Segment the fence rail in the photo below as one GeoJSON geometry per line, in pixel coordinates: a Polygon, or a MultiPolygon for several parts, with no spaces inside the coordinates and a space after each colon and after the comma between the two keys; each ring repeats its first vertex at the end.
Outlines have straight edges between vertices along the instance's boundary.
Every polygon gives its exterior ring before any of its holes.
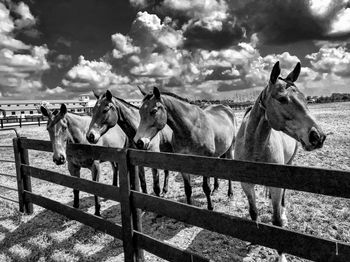
{"type": "Polygon", "coordinates": [[[67,156],[77,156],[118,162],[120,169],[120,187],[101,184],[83,179],[68,176],[30,166],[27,156],[27,149],[51,151],[51,145],[49,141],[31,140],[22,138],[14,141],[19,147],[15,150],[17,166],[19,177],[20,205],[29,207],[24,209],[30,210],[29,206],[33,203],[62,214],[98,229],[123,240],[125,261],[143,261],[142,248],[158,256],[171,261],[208,261],[208,259],[172,246],[143,234],[138,209],[143,209],[212,231],[261,245],[276,249],[282,252],[317,261],[348,261],[350,256],[350,244],[318,237],[262,223],[257,223],[247,219],[203,209],[185,204],[148,195],[138,192],[137,180],[134,173],[136,165],[183,172],[238,181],[251,182],[268,186],[274,186],[339,197],[349,198],[350,172],[312,168],[248,162],[175,154],[153,153],[135,150],[114,149],[97,146],[70,144],[67,148],[67,156]],[[101,196],[121,203],[122,225],[118,225],[49,199],[31,193],[30,176],[54,183],[101,196]]]}

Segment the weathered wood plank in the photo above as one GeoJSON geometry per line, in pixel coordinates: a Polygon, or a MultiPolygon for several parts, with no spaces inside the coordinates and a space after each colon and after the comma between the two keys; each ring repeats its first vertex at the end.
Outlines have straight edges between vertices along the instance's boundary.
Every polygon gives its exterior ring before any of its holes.
{"type": "Polygon", "coordinates": [[[52,145],[51,141],[40,140],[34,139],[26,139],[22,141],[22,147],[26,149],[42,151],[49,152],[53,152],[52,145]]]}
{"type": "Polygon", "coordinates": [[[16,166],[16,172],[17,184],[18,194],[19,208],[20,212],[24,212],[28,214],[32,214],[33,212],[33,207],[32,203],[24,200],[23,196],[24,190],[31,191],[31,181],[30,177],[27,177],[23,175],[23,171],[21,167],[22,164],[29,164],[29,162],[28,149],[24,148],[23,145],[27,139],[22,137],[23,138],[14,138],[13,140],[15,164],[16,166]]]}
{"type": "Polygon", "coordinates": [[[58,202],[30,192],[25,191],[24,196],[26,200],[52,211],[63,215],[70,219],[78,221],[93,228],[103,232],[112,236],[116,238],[121,239],[122,231],[121,225],[115,224],[100,217],[90,214],[84,212],[78,209],[62,204],[58,202]]]}
{"type": "Polygon", "coordinates": [[[253,221],[203,209],[185,204],[159,198],[134,191],[131,191],[131,198],[133,203],[136,207],[178,220],[199,227],[250,242],[272,248],[294,255],[311,260],[325,262],[344,262],[349,261],[350,253],[350,245],[305,234],[262,223],[257,223],[253,221]]]}
{"type": "Polygon", "coordinates": [[[26,165],[21,165],[24,172],[24,175],[33,177],[50,182],[60,185],[75,189],[89,193],[95,195],[116,201],[120,203],[120,192],[119,188],[115,186],[102,184],[97,182],[75,177],[66,175],[56,172],[42,169],[26,165]]]}
{"type": "Polygon", "coordinates": [[[129,152],[130,160],[133,165],[137,165],[188,173],[210,177],[214,177],[231,180],[283,188],[315,193],[339,197],[350,198],[350,171],[333,170],[305,167],[242,161],[222,159],[189,155],[149,152],[130,149],[129,152]]]}
{"type": "Polygon", "coordinates": [[[67,147],[67,157],[73,157],[78,158],[80,157],[85,158],[89,158],[104,161],[118,162],[118,164],[121,160],[123,155],[126,154],[126,149],[113,148],[109,148],[101,146],[92,145],[80,144],[68,144],[67,147]]]}
{"type": "Polygon", "coordinates": [[[193,262],[208,262],[212,260],[200,256],[197,254],[178,248],[164,242],[162,242],[149,236],[139,232],[135,230],[134,235],[134,240],[138,246],[159,257],[169,261],[193,262]]]}

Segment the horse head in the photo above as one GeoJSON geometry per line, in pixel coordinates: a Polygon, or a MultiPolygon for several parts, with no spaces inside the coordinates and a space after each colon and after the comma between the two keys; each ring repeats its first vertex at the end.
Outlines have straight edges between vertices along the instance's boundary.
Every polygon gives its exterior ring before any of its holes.
{"type": "Polygon", "coordinates": [[[295,82],[298,78],[301,68],[300,61],[295,67],[293,71],[285,78],[280,77],[280,69],[279,62],[277,62],[272,69],[268,86],[259,98],[260,105],[265,111],[265,117],[273,129],[282,131],[300,142],[305,150],[310,151],[322,147],[325,140],[326,136],[309,111],[306,99],[303,93],[299,90],[295,84],[295,82]]]}
{"type": "Polygon", "coordinates": [[[65,114],[66,116],[67,110],[65,104],[61,104],[60,111],[56,110],[52,112],[45,107],[41,106],[41,111],[44,116],[48,117],[47,128],[53,148],[53,160],[57,165],[61,165],[65,163],[66,159],[66,146],[69,136],[67,119],[65,119],[65,114]]]}
{"type": "Polygon", "coordinates": [[[108,130],[116,125],[118,121],[118,110],[117,106],[113,102],[113,95],[108,89],[104,95],[99,95],[94,92],[97,99],[97,101],[92,111],[92,119],[89,126],[88,132],[86,133],[86,137],[89,142],[95,144],[99,141],[100,137],[108,131],[108,130]]]}
{"type": "Polygon", "coordinates": [[[140,123],[135,136],[134,141],[139,149],[148,149],[151,140],[158,132],[164,128],[167,122],[167,112],[161,97],[160,90],[156,87],[154,87],[153,94],[145,94],[142,105],[139,111],[141,119],[140,123]]]}

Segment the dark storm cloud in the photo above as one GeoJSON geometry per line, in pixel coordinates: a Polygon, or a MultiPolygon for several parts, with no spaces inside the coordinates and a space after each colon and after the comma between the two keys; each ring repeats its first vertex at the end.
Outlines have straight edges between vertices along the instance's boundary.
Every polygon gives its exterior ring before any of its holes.
{"type": "Polygon", "coordinates": [[[215,29],[212,30],[201,25],[200,24],[192,23],[188,26],[184,33],[184,37],[186,38],[185,43],[184,42],[186,48],[198,48],[216,50],[228,47],[241,41],[245,36],[245,29],[228,19],[222,22],[221,28],[215,29]]]}
{"type": "Polygon", "coordinates": [[[338,33],[331,35],[329,34],[332,23],[336,18],[340,11],[345,9],[347,4],[342,1],[332,1],[327,9],[323,14],[319,15],[310,8],[311,1],[300,0],[290,1],[281,0],[275,1],[270,0],[266,1],[262,1],[254,0],[240,3],[240,7],[234,8],[234,1],[232,1],[232,12],[247,30],[249,34],[259,32],[259,37],[264,44],[283,44],[305,40],[338,39],[344,39],[350,36],[350,29],[346,32],[338,33]]]}
{"type": "Polygon", "coordinates": [[[235,82],[231,81],[227,82],[227,81],[220,82],[218,85],[217,91],[219,92],[223,92],[234,91],[242,90],[246,89],[250,87],[245,81],[240,80],[235,82]]]}
{"type": "Polygon", "coordinates": [[[41,34],[39,38],[37,34],[35,38],[29,32],[19,34],[17,38],[28,44],[46,44],[50,51],[48,58],[51,67],[50,71],[46,72],[43,78],[44,85],[50,88],[54,88],[61,83],[62,78],[71,67],[76,64],[80,55],[82,55],[88,59],[98,59],[112,49],[111,35],[117,32],[125,34],[129,31],[132,22],[135,16],[136,12],[126,0],[121,1],[107,0],[100,1],[92,0],[81,0],[51,1],[41,0],[31,1],[24,1],[29,7],[31,12],[38,22],[35,29],[41,34]]]}

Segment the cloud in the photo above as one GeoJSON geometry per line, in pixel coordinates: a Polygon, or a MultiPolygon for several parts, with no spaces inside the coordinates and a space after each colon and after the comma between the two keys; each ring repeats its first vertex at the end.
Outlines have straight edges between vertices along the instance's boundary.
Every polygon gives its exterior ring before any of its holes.
{"type": "Polygon", "coordinates": [[[247,30],[249,34],[252,33],[258,33],[262,42],[272,44],[282,44],[295,42],[305,40],[311,40],[334,39],[348,37],[350,36],[350,28],[340,31],[335,34],[333,25],[340,19],[344,22],[345,18],[343,12],[347,7],[348,1],[338,0],[322,2],[317,0],[311,1],[262,1],[254,0],[252,1],[241,1],[241,5],[237,5],[236,1],[230,2],[233,13],[247,30]]]}
{"type": "Polygon", "coordinates": [[[74,90],[76,92],[84,92],[89,91],[93,89],[103,89],[113,85],[126,84],[129,82],[129,78],[127,76],[123,76],[117,75],[111,72],[112,66],[106,62],[100,61],[91,61],[85,60],[84,56],[81,56],[77,65],[70,69],[62,81],[63,87],[66,89],[74,90]]]}
{"type": "Polygon", "coordinates": [[[50,67],[46,59],[48,53],[48,49],[46,45],[38,46],[34,46],[28,45],[21,41],[15,38],[17,31],[26,28],[30,28],[34,26],[36,21],[32,14],[31,14],[27,5],[21,2],[17,5],[13,4],[10,5],[9,9],[0,2],[0,91],[3,97],[14,96],[25,96],[28,98],[33,97],[42,87],[41,77],[46,70],[50,67]],[[12,18],[10,10],[11,11],[17,14],[18,18],[12,18]]]}
{"type": "Polygon", "coordinates": [[[340,46],[336,47],[332,46],[326,46],[321,47],[319,51],[306,56],[307,59],[309,59],[314,70],[323,73],[333,73],[339,76],[350,77],[350,53],[345,46],[340,46]]]}

